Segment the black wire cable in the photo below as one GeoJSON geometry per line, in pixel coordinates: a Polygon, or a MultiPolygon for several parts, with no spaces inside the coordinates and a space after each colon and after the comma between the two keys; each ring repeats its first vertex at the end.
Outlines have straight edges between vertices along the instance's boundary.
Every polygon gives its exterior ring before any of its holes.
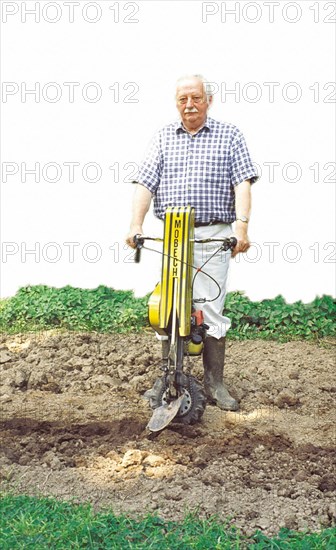
{"type": "Polygon", "coordinates": [[[144,246],[142,246],[142,249],[147,250],[158,253],[162,256],[166,256],[170,258],[174,259],[187,266],[193,268],[196,272],[193,277],[191,288],[193,294],[193,290],[195,279],[198,273],[202,273],[211,279],[216,285],[218,289],[218,293],[216,297],[211,299],[200,299],[192,300],[196,303],[202,303],[215,301],[220,296],[221,292],[221,288],[217,280],[207,272],[203,271],[203,267],[217,254],[223,249],[220,247],[205,261],[201,267],[197,267],[184,261],[174,257],[170,254],[166,254],[158,250],[144,246]]]}
{"type": "Polygon", "coordinates": [[[222,291],[222,290],[218,282],[212,276],[207,273],[203,271],[203,267],[217,254],[222,250],[222,247],[219,247],[203,264],[200,268],[195,268],[196,272],[193,277],[191,288],[192,290],[192,295],[196,276],[201,272],[209,277],[214,281],[218,288],[218,293],[216,297],[211,299],[198,299],[194,300],[195,303],[199,303],[212,302],[218,299],[222,291]]]}

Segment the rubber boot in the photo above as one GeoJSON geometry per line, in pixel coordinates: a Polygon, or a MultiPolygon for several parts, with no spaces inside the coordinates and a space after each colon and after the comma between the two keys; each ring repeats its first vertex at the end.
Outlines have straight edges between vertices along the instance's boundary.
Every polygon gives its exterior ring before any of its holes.
{"type": "Polygon", "coordinates": [[[209,336],[205,339],[203,352],[204,380],[205,393],[210,402],[214,403],[223,410],[237,411],[239,407],[238,403],[230,394],[223,382],[225,350],[225,337],[218,339],[209,336]]]}

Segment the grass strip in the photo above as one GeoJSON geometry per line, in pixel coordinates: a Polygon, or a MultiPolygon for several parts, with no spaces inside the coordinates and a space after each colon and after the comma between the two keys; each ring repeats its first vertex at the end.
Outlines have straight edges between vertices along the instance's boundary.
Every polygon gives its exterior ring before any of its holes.
{"type": "Polygon", "coordinates": [[[214,517],[207,519],[200,519],[194,514],[186,515],[183,522],[166,521],[157,516],[149,515],[136,519],[132,519],[124,515],[116,516],[110,511],[94,513],[90,504],[77,504],[59,501],[55,499],[3,494],[0,497],[0,546],[2,550],[30,549],[34,550],[51,549],[137,549],[202,550],[206,549],[221,550],[247,549],[252,550],[288,549],[301,550],[333,550],[336,546],[336,528],[325,529],[318,533],[298,532],[282,529],[277,536],[270,538],[258,531],[251,537],[244,536],[235,527],[224,524],[214,517]]]}

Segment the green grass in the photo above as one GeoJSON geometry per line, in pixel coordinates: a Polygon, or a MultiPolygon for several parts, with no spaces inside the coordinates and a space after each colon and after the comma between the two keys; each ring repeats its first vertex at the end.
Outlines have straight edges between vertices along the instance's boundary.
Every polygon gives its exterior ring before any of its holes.
{"type": "MultiPolygon", "coordinates": [[[[0,331],[8,333],[47,330],[56,328],[74,331],[92,331],[104,333],[140,331],[149,326],[147,310],[148,296],[135,298],[132,291],[116,290],[103,286],[91,290],[69,287],[57,288],[39,285],[23,287],[12,297],[0,301],[0,331]]],[[[224,313],[232,320],[232,326],[227,337],[234,339],[261,338],[282,341],[297,339],[315,340],[336,336],[336,301],[330,296],[317,297],[312,302],[307,304],[300,301],[288,305],[282,296],[257,302],[250,301],[242,292],[232,292],[227,295],[224,313]]]]}
{"type": "Polygon", "coordinates": [[[5,494],[0,497],[0,546],[2,550],[27,549],[37,550],[48,549],[136,549],[203,550],[207,549],[222,550],[246,549],[261,550],[277,549],[318,550],[326,549],[333,550],[336,546],[336,528],[328,528],[319,533],[297,532],[282,529],[277,536],[270,538],[258,531],[252,536],[248,538],[240,533],[236,528],[224,524],[214,517],[206,520],[201,519],[195,515],[186,515],[183,522],[166,521],[156,516],[149,515],[136,519],[132,519],[124,515],[116,516],[110,510],[95,514],[89,504],[76,504],[61,502],[54,499],[23,496],[14,496],[5,494]]]}

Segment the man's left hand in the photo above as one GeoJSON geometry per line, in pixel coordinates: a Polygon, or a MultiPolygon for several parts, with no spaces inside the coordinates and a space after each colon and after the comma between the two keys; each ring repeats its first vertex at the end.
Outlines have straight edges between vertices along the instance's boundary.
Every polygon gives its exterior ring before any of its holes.
{"type": "Polygon", "coordinates": [[[247,225],[245,222],[241,222],[237,220],[234,235],[237,239],[237,244],[232,253],[232,257],[234,257],[239,253],[244,253],[248,250],[251,245],[251,244],[248,237],[247,230],[247,225]]]}

